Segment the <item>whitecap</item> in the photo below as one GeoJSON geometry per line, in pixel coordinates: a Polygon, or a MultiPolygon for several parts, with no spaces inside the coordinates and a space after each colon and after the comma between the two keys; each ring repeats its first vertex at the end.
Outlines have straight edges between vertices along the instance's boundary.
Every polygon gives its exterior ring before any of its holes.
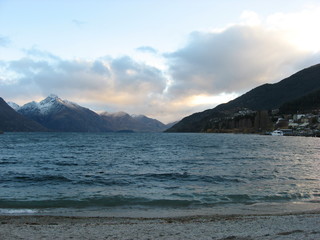
{"type": "Polygon", "coordinates": [[[32,209],[0,209],[0,213],[1,215],[10,214],[32,214],[37,213],[37,211],[32,209]]]}

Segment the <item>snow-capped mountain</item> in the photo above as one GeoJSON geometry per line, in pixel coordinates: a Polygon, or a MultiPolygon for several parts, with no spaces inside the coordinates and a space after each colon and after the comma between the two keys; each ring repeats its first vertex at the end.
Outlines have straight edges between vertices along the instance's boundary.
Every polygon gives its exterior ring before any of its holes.
{"type": "Polygon", "coordinates": [[[43,100],[39,102],[32,102],[28,103],[17,109],[17,112],[41,124],[49,129],[56,131],[79,132],[103,132],[112,131],[105,123],[98,114],[88,109],[66,100],[63,100],[57,96],[52,94],[43,100]]]}
{"type": "Polygon", "coordinates": [[[48,129],[53,131],[76,132],[98,132],[121,131],[148,132],[160,132],[166,130],[167,126],[155,119],[149,118],[143,115],[130,115],[124,112],[109,113],[107,112],[101,113],[100,115],[75,103],[62,99],[55,95],[52,94],[40,102],[33,101],[21,106],[9,101],[8,105],[22,115],[37,122],[48,129]]]}
{"type": "Polygon", "coordinates": [[[80,106],[76,104],[69,101],[60,99],[59,97],[53,94],[52,94],[47,97],[47,98],[43,100],[38,103],[33,101],[24,105],[20,107],[16,108],[15,103],[10,103],[12,104],[14,109],[21,113],[25,113],[29,114],[33,113],[34,114],[38,114],[44,116],[50,115],[56,113],[60,111],[64,108],[69,108],[74,109],[81,108],[80,106]]]}

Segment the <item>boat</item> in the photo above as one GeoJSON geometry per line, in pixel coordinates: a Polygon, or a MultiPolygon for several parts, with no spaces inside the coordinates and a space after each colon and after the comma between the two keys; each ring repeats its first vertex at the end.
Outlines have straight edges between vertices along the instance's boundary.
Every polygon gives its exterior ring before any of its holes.
{"type": "Polygon", "coordinates": [[[272,134],[270,135],[275,136],[284,136],[284,135],[283,131],[279,130],[276,130],[270,133],[272,134]]]}

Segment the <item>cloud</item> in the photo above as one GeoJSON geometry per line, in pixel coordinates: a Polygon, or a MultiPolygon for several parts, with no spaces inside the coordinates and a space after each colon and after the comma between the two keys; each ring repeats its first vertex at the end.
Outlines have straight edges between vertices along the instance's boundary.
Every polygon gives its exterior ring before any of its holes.
{"type": "Polygon", "coordinates": [[[61,59],[61,58],[47,51],[40,50],[34,47],[33,48],[25,49],[22,50],[27,56],[33,59],[42,59],[51,60],[60,61],[61,59]]]}
{"type": "Polygon", "coordinates": [[[0,35],[0,47],[5,47],[10,46],[8,45],[12,42],[11,41],[8,37],[0,35]]]}
{"type": "Polygon", "coordinates": [[[136,48],[137,51],[146,53],[157,54],[158,52],[157,50],[149,46],[142,46],[138,48],[136,48]]]}
{"type": "Polygon", "coordinates": [[[149,91],[158,93],[162,93],[162,92],[166,86],[165,83],[165,79],[162,75],[161,71],[154,67],[149,66],[142,63],[138,63],[129,57],[123,57],[121,58],[115,59],[112,61],[110,66],[112,70],[113,78],[115,82],[116,90],[119,91],[149,91]]]}
{"type": "Polygon", "coordinates": [[[173,81],[169,90],[172,95],[179,96],[202,94],[217,94],[223,92],[227,93],[248,91],[251,88],[264,83],[278,81],[294,71],[297,65],[303,65],[310,55],[310,52],[301,51],[288,42],[286,38],[279,31],[266,29],[260,25],[234,25],[220,32],[195,32],[191,34],[190,40],[186,46],[174,52],[165,55],[168,61],[169,69],[169,73],[173,81]]]}
{"type": "Polygon", "coordinates": [[[109,69],[108,66],[106,66],[103,62],[99,60],[96,60],[92,63],[91,70],[94,72],[100,75],[106,75],[107,77],[111,77],[111,74],[109,69]]]}
{"type": "Polygon", "coordinates": [[[298,12],[285,13],[281,12],[275,13],[267,17],[266,24],[269,28],[277,30],[283,34],[286,34],[289,41],[297,46],[298,48],[311,51],[316,52],[320,51],[319,40],[320,42],[320,33],[318,30],[318,24],[320,20],[320,4],[316,5],[312,5],[298,12]]]}
{"type": "Polygon", "coordinates": [[[163,76],[161,71],[155,68],[142,63],[137,62],[128,56],[119,58],[103,58],[92,61],[80,60],[67,60],[61,59],[49,53],[31,49],[28,53],[27,57],[14,61],[4,62],[0,64],[2,70],[5,74],[4,79],[0,81],[0,86],[2,97],[12,99],[12,96],[19,96],[23,98],[27,96],[33,97],[33,101],[37,97],[41,98],[45,97],[51,93],[57,94],[70,100],[82,103],[82,102],[99,103],[103,102],[110,106],[116,106],[121,109],[130,108],[129,105],[133,108],[138,105],[151,107],[149,103],[154,96],[161,95],[166,87],[166,80],[163,76]]]}
{"type": "Polygon", "coordinates": [[[87,23],[88,22],[77,20],[78,19],[74,19],[73,18],[72,23],[78,27],[81,27],[87,23]]]}

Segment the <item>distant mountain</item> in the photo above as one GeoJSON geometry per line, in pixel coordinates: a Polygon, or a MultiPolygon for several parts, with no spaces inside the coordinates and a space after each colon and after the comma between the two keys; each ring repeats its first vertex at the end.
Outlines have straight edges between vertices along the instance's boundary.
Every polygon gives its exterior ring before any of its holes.
{"type": "Polygon", "coordinates": [[[18,113],[14,110],[1,98],[0,99],[0,133],[1,131],[8,132],[23,132],[44,131],[48,131],[48,129],[47,129],[38,123],[25,117],[18,113]]]}
{"type": "Polygon", "coordinates": [[[207,127],[212,119],[230,116],[232,114],[244,108],[247,108],[253,110],[268,110],[280,108],[284,104],[309,94],[316,90],[320,89],[320,64],[310,67],[298,72],[287,78],[275,84],[264,84],[229,102],[218,106],[215,108],[198,113],[193,114],[185,118],[166,131],[171,132],[198,132],[205,131],[207,127]]]}
{"type": "Polygon", "coordinates": [[[130,115],[124,112],[112,113],[108,113],[106,112],[99,115],[89,109],[85,108],[67,100],[63,100],[57,96],[52,94],[45,99],[39,102],[30,102],[20,107],[20,106],[12,102],[8,102],[12,109],[11,110],[15,109],[20,114],[44,126],[52,131],[71,132],[119,132],[117,131],[126,132],[161,132],[169,128],[158,120],[149,118],[143,115],[130,115]]]}
{"type": "Polygon", "coordinates": [[[176,122],[171,122],[167,124],[166,125],[166,129],[169,129],[170,128],[179,122],[180,121],[174,121],[176,122]]]}
{"type": "Polygon", "coordinates": [[[167,129],[168,128],[167,125],[166,125],[159,121],[158,120],[147,117],[144,115],[132,115],[133,119],[141,124],[146,130],[150,131],[154,131],[161,132],[167,129]]]}
{"type": "Polygon", "coordinates": [[[166,125],[155,119],[149,118],[143,115],[130,115],[124,112],[112,113],[105,112],[100,114],[101,117],[107,122],[109,127],[114,131],[118,131],[125,132],[123,131],[145,132],[159,132],[163,131],[167,129],[166,125]]]}
{"type": "Polygon", "coordinates": [[[39,123],[49,129],[54,131],[71,132],[107,132],[112,131],[101,118],[98,114],[88,109],[66,100],[61,100],[58,96],[54,95],[50,95],[45,99],[38,103],[36,102],[32,102],[28,103],[17,109],[17,112],[39,123]]]}

